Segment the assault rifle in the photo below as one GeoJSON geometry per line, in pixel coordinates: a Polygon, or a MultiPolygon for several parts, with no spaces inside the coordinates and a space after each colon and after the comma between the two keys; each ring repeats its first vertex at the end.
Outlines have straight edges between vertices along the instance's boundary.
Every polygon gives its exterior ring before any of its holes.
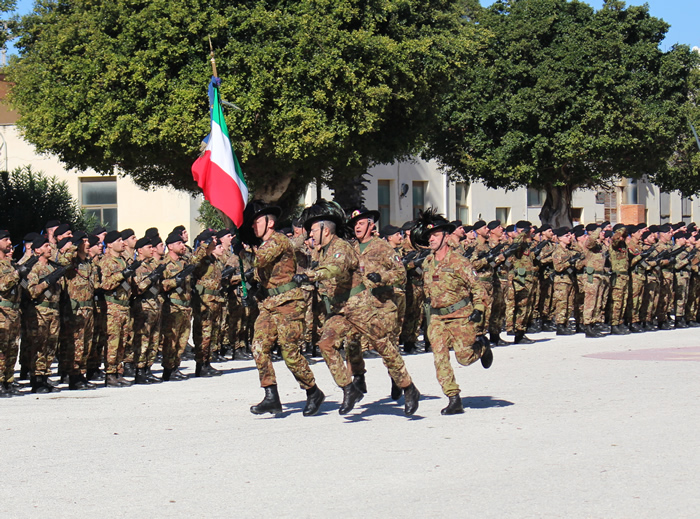
{"type": "Polygon", "coordinates": [[[182,294],[184,287],[185,282],[187,277],[195,270],[196,266],[194,265],[188,265],[183,268],[179,273],[175,275],[176,287],[175,291],[179,294],[182,294]]]}

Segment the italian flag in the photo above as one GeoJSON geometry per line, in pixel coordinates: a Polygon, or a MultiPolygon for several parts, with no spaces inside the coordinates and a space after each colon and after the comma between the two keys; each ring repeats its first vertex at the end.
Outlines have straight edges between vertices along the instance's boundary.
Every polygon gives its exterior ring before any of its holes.
{"type": "Polygon", "coordinates": [[[220,101],[218,89],[214,85],[214,92],[211,115],[211,132],[204,152],[195,162],[192,166],[192,173],[194,179],[202,190],[206,199],[215,207],[219,209],[231,219],[238,228],[243,224],[243,213],[248,197],[248,189],[240,165],[232,148],[220,101]]]}

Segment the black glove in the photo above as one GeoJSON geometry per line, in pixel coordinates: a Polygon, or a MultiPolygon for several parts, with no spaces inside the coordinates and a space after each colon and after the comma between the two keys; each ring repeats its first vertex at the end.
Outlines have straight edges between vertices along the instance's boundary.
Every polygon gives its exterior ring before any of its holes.
{"type": "Polygon", "coordinates": [[[254,280],[255,270],[254,268],[249,268],[251,269],[246,270],[244,274],[244,277],[246,281],[250,282],[254,280]]]}
{"type": "Polygon", "coordinates": [[[292,280],[298,285],[299,285],[311,282],[310,281],[308,276],[309,275],[301,273],[303,274],[297,274],[293,275],[292,280]]]}
{"type": "Polygon", "coordinates": [[[175,276],[176,284],[181,287],[183,286],[187,277],[188,276],[195,270],[195,266],[194,265],[190,265],[186,267],[180,272],[175,276]]]}
{"type": "Polygon", "coordinates": [[[19,274],[21,278],[26,278],[26,277],[29,273],[31,269],[29,268],[24,264],[20,264],[14,263],[13,266],[15,269],[19,274]]]}
{"type": "Polygon", "coordinates": [[[373,272],[366,275],[367,279],[376,284],[381,282],[381,275],[378,273],[373,272]]]}
{"type": "Polygon", "coordinates": [[[54,285],[66,272],[66,267],[59,267],[43,278],[40,282],[46,282],[50,286],[54,285]]]}
{"type": "Polygon", "coordinates": [[[318,261],[312,261],[310,267],[312,269],[314,269],[318,267],[319,263],[318,261]]]}
{"type": "Polygon", "coordinates": [[[222,272],[221,276],[223,280],[228,280],[233,274],[236,268],[230,265],[225,267],[222,271],[222,272]]]}
{"type": "Polygon", "coordinates": [[[474,309],[469,318],[470,321],[473,322],[477,323],[481,322],[483,318],[483,314],[480,310],[476,309],[474,309]]]}
{"type": "Polygon", "coordinates": [[[162,278],[163,273],[165,269],[165,265],[160,264],[148,277],[151,282],[152,283],[157,281],[162,278]]]}

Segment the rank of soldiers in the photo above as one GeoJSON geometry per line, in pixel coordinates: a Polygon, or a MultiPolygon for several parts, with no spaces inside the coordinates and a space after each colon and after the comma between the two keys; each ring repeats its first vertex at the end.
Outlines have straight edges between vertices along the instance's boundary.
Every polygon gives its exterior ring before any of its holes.
{"type": "Polygon", "coordinates": [[[485,369],[493,363],[492,347],[510,344],[501,336],[504,330],[517,345],[535,342],[525,334],[550,331],[562,336],[583,333],[589,338],[700,326],[700,258],[695,224],[633,225],[588,224],[568,228],[534,227],[526,220],[505,227],[497,220],[464,226],[429,209],[401,227],[379,226],[379,212],[361,207],[347,214],[336,203],[320,200],[304,210],[291,229],[278,229],[281,208],[256,200],[247,204],[241,229],[201,232],[192,251],[186,229],[179,225],[163,240],[154,227],[139,239],[132,230],[72,232],[69,225],[50,220],[40,234],[30,233],[14,248],[9,233],[0,229],[0,398],[22,395],[14,370],[19,360],[20,379],[28,379],[32,393],[52,393],[65,383],[69,390],[94,389],[98,382],[110,388],[188,379],[180,367],[192,335],[196,378],[222,375],[212,364],[230,353],[233,359],[254,359],[265,397],[249,410],[255,414],[283,412],[273,362],[279,355],[306,393],[305,416],[317,415],[325,399],[307,359],[320,353],[343,396],[338,413],[347,415],[367,392],[364,358],[370,350],[380,356],[387,367],[393,400],[403,397],[406,416],[416,413],[421,395],[400,355],[415,353],[422,329],[426,351],[432,351],[437,378],[448,401],[441,414],[459,414],[464,411],[450,356],[452,350],[458,363],[467,366],[479,360],[485,369]],[[54,360],[61,380],[51,381],[54,360]],[[159,377],[151,370],[159,359],[162,369],[159,377]]]}

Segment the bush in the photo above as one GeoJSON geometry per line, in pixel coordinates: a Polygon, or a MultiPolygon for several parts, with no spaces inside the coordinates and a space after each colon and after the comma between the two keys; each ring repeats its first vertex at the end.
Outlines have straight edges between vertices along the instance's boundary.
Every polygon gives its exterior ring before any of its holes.
{"type": "Polygon", "coordinates": [[[48,221],[54,219],[64,223],[70,223],[74,231],[92,229],[96,222],[94,217],[87,217],[70,193],[66,182],[46,175],[40,171],[33,171],[31,166],[23,166],[10,172],[0,171],[0,228],[9,230],[14,244],[20,244],[23,236],[30,232],[40,232],[48,221]]]}

